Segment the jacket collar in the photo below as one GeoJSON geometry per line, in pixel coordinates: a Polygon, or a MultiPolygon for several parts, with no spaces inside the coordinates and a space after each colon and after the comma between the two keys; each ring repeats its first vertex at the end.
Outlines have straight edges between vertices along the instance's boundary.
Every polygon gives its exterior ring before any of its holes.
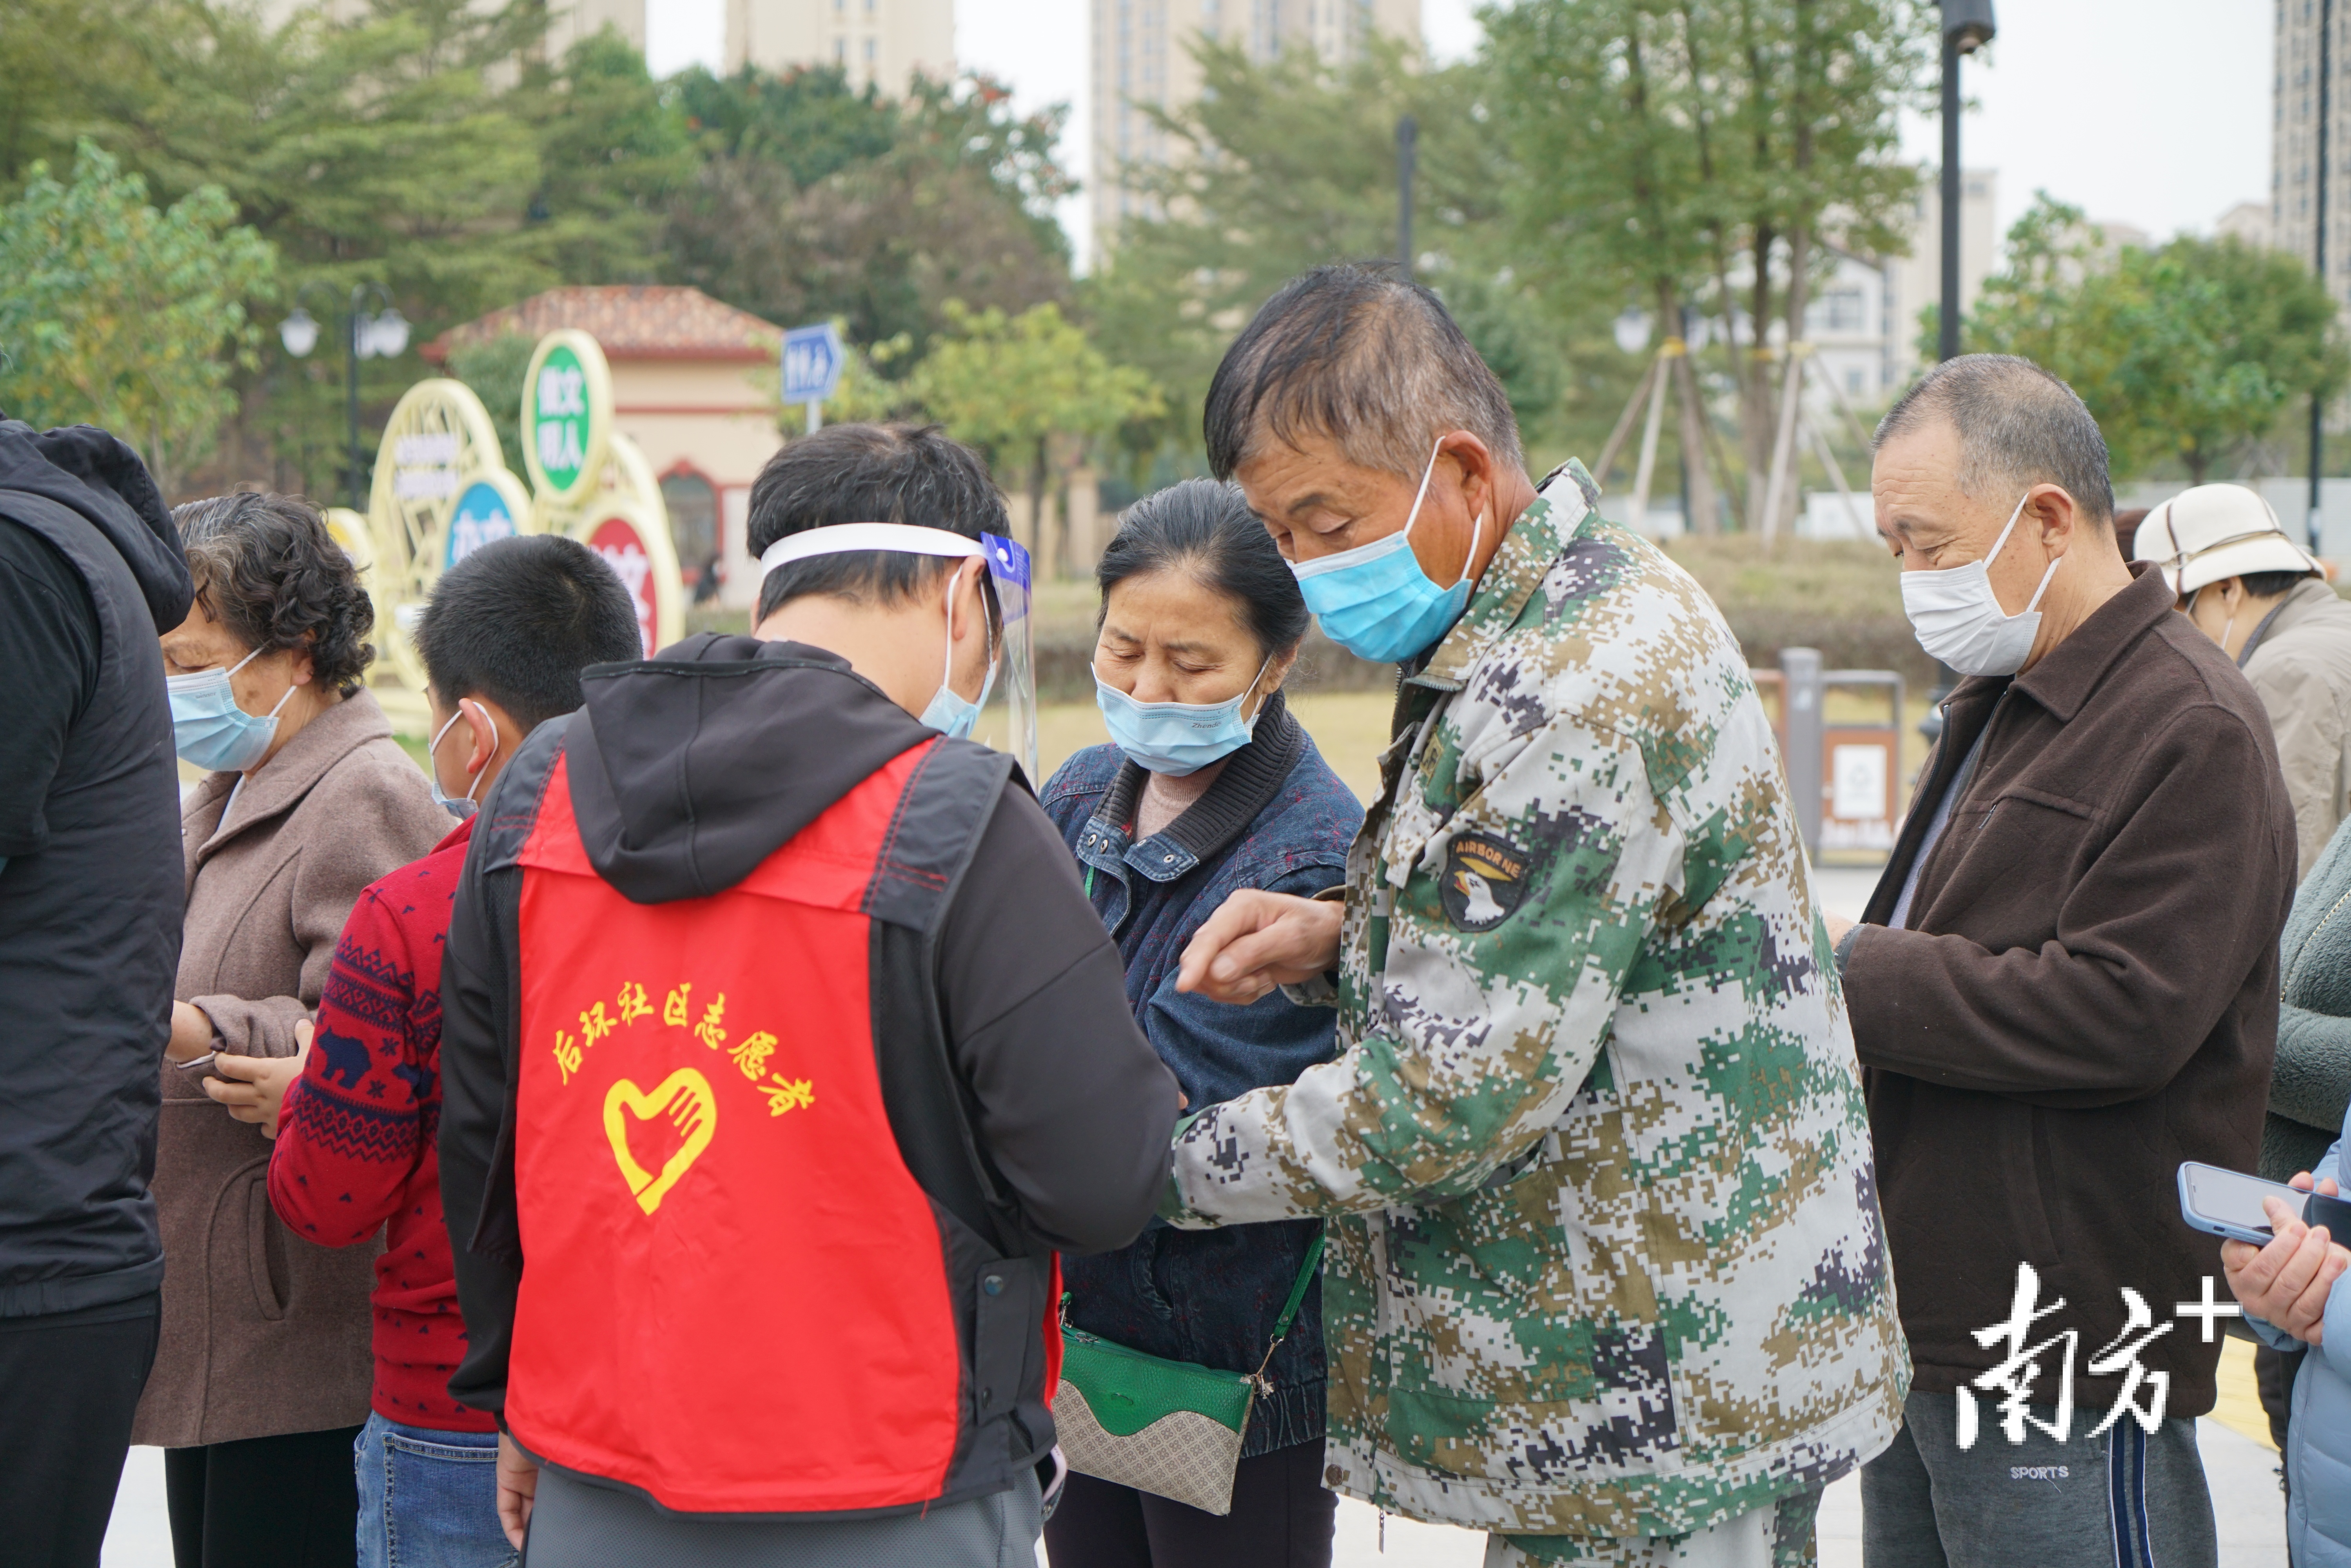
{"type": "Polygon", "coordinates": [[[1424,668],[1405,677],[1415,684],[1447,691],[1459,689],[1468,670],[1493,642],[1510,630],[1554,563],[1593,515],[1599,491],[1580,462],[1573,460],[1545,477],[1534,501],[1512,522],[1459,620],[1436,647],[1424,668]]]}
{"type": "MultiPolygon", "coordinates": [[[[392,727],[372,694],[363,688],[312,717],[237,793],[234,822],[224,814],[198,851],[199,861],[213,853],[231,839],[294,808],[329,770],[352,751],[372,741],[392,737],[392,727]]],[[[239,774],[223,771],[207,777],[191,804],[192,815],[235,790],[239,774]]]]}
{"type": "Polygon", "coordinates": [[[2284,632],[2327,607],[2344,602],[2324,578],[2311,578],[2296,584],[2273,606],[2245,641],[2235,662],[2242,669],[2267,637],[2284,632]]]}
{"type": "Polygon", "coordinates": [[[2031,698],[2062,722],[2070,721],[2100,684],[2110,668],[2148,632],[2175,612],[2176,598],[2163,574],[2149,562],[2128,563],[2135,580],[2092,613],[2090,617],[2027,671],[2013,679],[2013,689],[2031,698]]]}
{"type": "Polygon", "coordinates": [[[1118,845],[1130,830],[1147,773],[1131,759],[1124,761],[1081,837],[1080,849],[1116,856],[1156,882],[1169,882],[1228,850],[1279,794],[1304,749],[1304,731],[1287,709],[1283,693],[1277,691],[1264,706],[1251,742],[1232,753],[1224,768],[1204,794],[1159,833],[1119,854],[1118,845]]]}

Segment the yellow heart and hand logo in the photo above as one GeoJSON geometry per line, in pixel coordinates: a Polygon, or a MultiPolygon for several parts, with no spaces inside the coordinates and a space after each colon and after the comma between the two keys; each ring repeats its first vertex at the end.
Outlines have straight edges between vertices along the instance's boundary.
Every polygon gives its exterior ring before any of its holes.
{"type": "Polygon", "coordinates": [[[604,1127],[619,1169],[644,1213],[652,1215],[670,1190],[707,1147],[715,1133],[716,1100],[705,1077],[695,1069],[684,1068],[673,1072],[648,1095],[625,1078],[613,1082],[602,1105],[604,1127]],[[683,1142],[656,1175],[647,1172],[631,1153],[624,1111],[643,1122],[664,1114],[682,1135],[683,1142]]]}

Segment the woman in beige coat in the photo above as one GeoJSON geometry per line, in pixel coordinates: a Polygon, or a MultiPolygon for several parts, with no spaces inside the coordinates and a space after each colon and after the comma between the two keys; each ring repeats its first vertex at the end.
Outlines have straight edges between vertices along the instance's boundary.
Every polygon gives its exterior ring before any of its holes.
{"type": "Polygon", "coordinates": [[[214,771],[184,803],[183,823],[187,903],[153,1183],[165,1249],[162,1340],[131,1441],[166,1448],[167,1498],[178,1568],[351,1565],[357,1519],[351,1448],[369,1408],[371,1249],[331,1249],[298,1239],[274,1216],[265,1188],[270,1146],[259,1126],[234,1119],[204,1092],[205,1072],[184,1065],[211,1053],[295,1059],[303,1048],[296,1030],[317,1006],[345,916],[367,884],[427,852],[453,824],[360,682],[373,612],[350,562],[305,501],[248,493],[188,504],[175,513],[197,591],[188,621],[161,638],[181,757],[214,771]]]}

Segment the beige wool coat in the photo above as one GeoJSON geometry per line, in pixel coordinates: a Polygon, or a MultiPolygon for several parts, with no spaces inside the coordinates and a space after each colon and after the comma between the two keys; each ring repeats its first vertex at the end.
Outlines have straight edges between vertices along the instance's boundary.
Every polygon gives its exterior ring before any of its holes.
{"type": "MultiPolygon", "coordinates": [[[[266,1186],[271,1145],[256,1125],[234,1120],[203,1092],[199,1078],[166,1062],[154,1182],[165,1257],[161,1343],[131,1441],[175,1448],[357,1425],[366,1419],[371,1379],[370,1289],[380,1244],[330,1249],[296,1237],[272,1212],[266,1186]]],[[[295,1025],[317,1009],[345,917],[366,885],[425,853],[455,825],[364,690],[318,715],[244,785],[223,821],[238,774],[214,773],[188,799],[182,816],[188,906],[175,996],[207,1013],[229,1053],[284,1057],[297,1051],[295,1025]]]]}
{"type": "Polygon", "coordinates": [[[2270,614],[2240,654],[2241,668],[2261,698],[2271,719],[2282,768],[2296,820],[2299,876],[2307,876],[2351,805],[2351,607],[2325,581],[2313,577],[2294,586],[2270,614]]]}

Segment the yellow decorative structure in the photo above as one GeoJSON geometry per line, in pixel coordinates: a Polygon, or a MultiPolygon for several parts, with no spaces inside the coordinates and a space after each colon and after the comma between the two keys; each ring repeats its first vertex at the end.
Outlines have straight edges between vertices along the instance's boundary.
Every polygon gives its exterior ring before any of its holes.
{"type": "Polygon", "coordinates": [[[613,429],[611,377],[601,347],[587,332],[563,329],[539,342],[526,377],[520,426],[530,486],[509,471],[490,414],[469,386],[446,377],[418,382],[396,404],[382,434],[368,515],[334,507],[327,514],[329,529],[358,563],[377,612],[374,637],[379,652],[371,684],[397,728],[420,735],[425,727],[427,675],[412,637],[440,573],[486,543],[523,533],[562,531],[594,548],[610,562],[636,601],[646,655],[684,635],[684,591],[661,489],[641,450],[613,429]]]}
{"type": "Polygon", "coordinates": [[[373,680],[379,699],[401,728],[419,727],[424,720],[427,676],[413,643],[413,629],[441,570],[486,542],[538,528],[528,492],[507,469],[495,426],[476,394],[461,382],[437,377],[416,384],[395,405],[381,441],[365,531],[372,558],[362,565],[376,611],[375,638],[380,654],[373,680]]]}

